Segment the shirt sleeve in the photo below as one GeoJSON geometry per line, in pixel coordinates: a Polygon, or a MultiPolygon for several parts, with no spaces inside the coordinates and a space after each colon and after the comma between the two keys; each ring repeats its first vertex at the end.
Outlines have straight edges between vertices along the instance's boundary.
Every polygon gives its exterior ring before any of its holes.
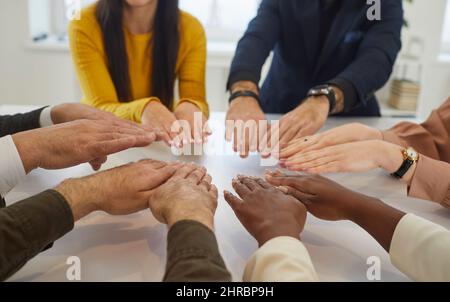
{"type": "Polygon", "coordinates": [[[264,64],[270,53],[274,48],[279,39],[281,30],[281,26],[278,3],[278,0],[263,0],[258,11],[257,15],[250,23],[246,32],[238,44],[236,52],[232,63],[227,85],[228,91],[234,83],[241,81],[250,81],[258,85],[261,77],[261,71],[264,64]]]}
{"type": "Polygon", "coordinates": [[[223,281],[227,282],[231,281],[231,277],[220,254],[214,233],[204,225],[198,222],[185,220],[177,223],[170,228],[168,236],[167,257],[166,272],[164,278],[164,282],[186,282],[217,281],[223,281]]]}
{"type": "Polygon", "coordinates": [[[251,257],[246,266],[243,278],[244,282],[310,282],[319,281],[318,277],[306,248],[300,240],[290,237],[278,237],[267,242],[251,257]]]}
{"type": "Polygon", "coordinates": [[[184,102],[190,102],[198,107],[206,117],[209,117],[209,107],[206,98],[205,76],[207,48],[206,35],[200,22],[193,18],[190,22],[190,29],[185,31],[190,35],[185,38],[190,40],[188,44],[190,45],[189,49],[186,56],[182,61],[180,66],[178,75],[179,79],[179,91],[180,99],[177,105],[178,105],[184,102]]]}
{"type": "Polygon", "coordinates": [[[34,129],[40,128],[40,116],[45,107],[26,113],[22,114],[0,116],[0,137],[34,129]]]}
{"type": "Polygon", "coordinates": [[[390,251],[390,257],[393,264],[402,272],[415,281],[429,282],[436,281],[450,281],[450,232],[444,228],[438,225],[424,219],[411,214],[404,216],[396,227],[391,244],[390,251]]]}
{"type": "Polygon", "coordinates": [[[403,122],[398,124],[392,128],[383,132],[383,140],[406,147],[409,146],[413,147],[420,153],[431,158],[448,162],[450,162],[450,98],[436,110],[434,110],[425,122],[421,124],[417,124],[409,122],[403,122]]]}
{"type": "Polygon", "coordinates": [[[11,135],[0,138],[0,167],[1,171],[0,176],[0,195],[4,197],[8,192],[18,184],[23,181],[26,176],[26,173],[20,156],[11,135]]]}
{"type": "Polygon", "coordinates": [[[0,209],[0,280],[5,280],[20,269],[28,261],[44,250],[52,243],[70,231],[74,225],[74,219],[70,207],[62,195],[55,191],[50,190],[16,203],[6,208],[0,209]]]}
{"type": "Polygon", "coordinates": [[[48,127],[54,125],[51,115],[52,107],[45,107],[47,108],[43,109],[40,115],[39,123],[41,128],[48,127]]]}
{"type": "Polygon", "coordinates": [[[102,42],[101,35],[93,25],[89,28],[89,20],[85,19],[83,26],[77,19],[71,22],[68,30],[71,52],[74,64],[83,93],[85,101],[90,105],[96,108],[112,113],[121,118],[133,121],[140,123],[142,114],[147,104],[152,101],[160,101],[155,97],[145,98],[122,103],[118,98],[114,84],[108,69],[106,60],[98,44],[102,42]]]}

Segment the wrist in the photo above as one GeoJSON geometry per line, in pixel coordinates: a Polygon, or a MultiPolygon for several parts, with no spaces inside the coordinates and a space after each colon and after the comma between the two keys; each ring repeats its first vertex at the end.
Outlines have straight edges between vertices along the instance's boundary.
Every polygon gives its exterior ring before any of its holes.
{"type": "Polygon", "coordinates": [[[261,229],[256,235],[255,233],[255,237],[260,247],[269,241],[275,238],[282,237],[291,237],[296,239],[300,239],[300,234],[303,227],[299,226],[297,222],[291,222],[287,221],[289,222],[279,224],[275,226],[271,224],[266,226],[266,227],[261,229]]]}
{"type": "Polygon", "coordinates": [[[238,91],[250,91],[258,95],[259,95],[259,91],[258,86],[254,83],[250,81],[241,81],[232,85],[231,89],[230,90],[231,93],[234,93],[238,91]]]}
{"type": "Polygon", "coordinates": [[[186,220],[196,221],[204,225],[210,229],[210,230],[214,231],[214,214],[210,211],[206,209],[201,210],[197,209],[175,209],[170,210],[164,217],[169,229],[178,222],[186,220]]]}
{"type": "Polygon", "coordinates": [[[95,192],[88,189],[84,180],[82,179],[68,179],[59,184],[54,190],[60,193],[65,198],[71,209],[74,217],[74,221],[77,221],[91,213],[98,210],[96,203],[91,201],[96,199],[94,197],[89,195],[89,192],[95,192]]]}
{"type": "Polygon", "coordinates": [[[328,98],[324,95],[320,95],[322,96],[313,96],[309,97],[301,104],[298,106],[310,106],[314,108],[320,113],[323,115],[328,116],[329,114],[330,108],[330,104],[328,98]]]}
{"type": "Polygon", "coordinates": [[[401,166],[404,161],[402,151],[402,147],[397,145],[385,142],[380,142],[378,141],[375,145],[378,150],[377,155],[377,165],[386,171],[391,174],[397,171],[401,166]]]}
{"type": "Polygon", "coordinates": [[[31,131],[22,132],[12,135],[13,140],[23,164],[24,169],[27,175],[33,170],[38,168],[41,160],[41,155],[43,151],[44,146],[40,146],[40,140],[38,136],[36,136],[36,131],[31,130],[31,131]]]}

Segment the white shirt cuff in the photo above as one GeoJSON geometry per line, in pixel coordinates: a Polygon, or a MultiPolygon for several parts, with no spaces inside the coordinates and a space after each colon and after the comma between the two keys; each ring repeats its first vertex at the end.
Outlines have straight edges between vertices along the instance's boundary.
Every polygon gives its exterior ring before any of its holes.
{"type": "Polygon", "coordinates": [[[23,164],[17,149],[11,135],[0,138],[0,193],[3,197],[25,178],[26,174],[24,169],[23,164]]]}
{"type": "Polygon", "coordinates": [[[39,120],[41,128],[45,127],[48,127],[54,125],[54,124],[51,118],[51,114],[52,106],[48,107],[47,107],[43,110],[42,111],[40,115],[40,120],[39,120]]]}

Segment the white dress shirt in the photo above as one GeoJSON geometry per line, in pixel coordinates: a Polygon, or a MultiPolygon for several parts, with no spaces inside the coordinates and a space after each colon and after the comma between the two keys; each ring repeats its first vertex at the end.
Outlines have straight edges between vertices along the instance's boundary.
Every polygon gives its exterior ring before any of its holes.
{"type": "MultiPolygon", "coordinates": [[[[18,184],[23,181],[26,175],[24,167],[18,151],[15,145],[11,135],[9,135],[4,137],[0,138],[0,195],[3,197],[18,184]]],[[[47,107],[41,112],[40,119],[40,126],[45,127],[53,125],[51,117],[51,107],[47,107]]]]}
{"type": "Polygon", "coordinates": [[[308,282],[319,281],[318,277],[306,248],[301,241],[292,237],[277,237],[267,242],[255,252],[248,262],[245,269],[243,278],[244,282],[308,282]]]}
{"type": "Polygon", "coordinates": [[[395,230],[390,249],[390,257],[393,264],[401,271],[413,280],[425,282],[438,281],[450,281],[450,231],[436,224],[416,216],[412,214],[408,214],[403,217],[397,226],[395,230]]]}

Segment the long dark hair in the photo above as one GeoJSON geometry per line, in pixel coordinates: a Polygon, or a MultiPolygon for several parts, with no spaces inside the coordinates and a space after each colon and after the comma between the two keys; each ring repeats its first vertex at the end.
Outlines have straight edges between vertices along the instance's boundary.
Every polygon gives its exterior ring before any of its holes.
{"type": "MultiPolygon", "coordinates": [[[[153,37],[150,43],[149,49],[152,53],[152,78],[150,79],[152,88],[151,95],[158,97],[170,110],[173,104],[174,92],[174,88],[176,77],[176,64],[178,56],[179,46],[179,17],[178,0],[158,0],[153,30],[153,37]]],[[[103,41],[108,63],[108,68],[114,84],[119,100],[123,102],[128,102],[132,100],[130,79],[127,53],[123,28],[123,18],[124,0],[99,0],[96,10],[96,17],[100,25],[103,35],[103,41]]]]}

